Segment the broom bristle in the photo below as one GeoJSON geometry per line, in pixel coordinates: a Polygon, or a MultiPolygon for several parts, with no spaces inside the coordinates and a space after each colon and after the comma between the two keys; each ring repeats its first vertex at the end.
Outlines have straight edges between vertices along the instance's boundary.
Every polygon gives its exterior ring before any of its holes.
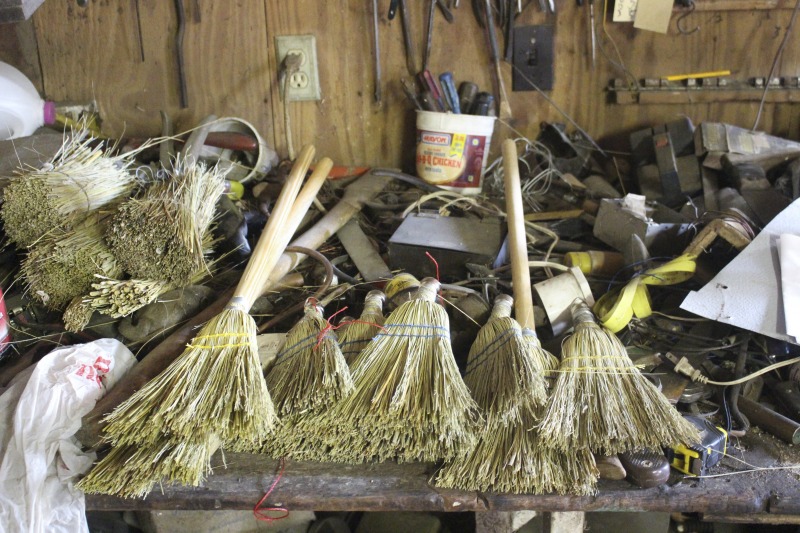
{"type": "Polygon", "coordinates": [[[655,449],[676,444],[698,442],[698,431],[674,409],[656,387],[641,374],[632,363],[624,346],[614,334],[596,324],[589,309],[584,305],[573,313],[576,321],[575,333],[564,342],[561,365],[553,394],[540,427],[543,441],[548,445],[566,453],[578,449],[587,449],[593,452],[609,455],[636,449],[655,449]]]}
{"type": "Polygon", "coordinates": [[[357,435],[357,440],[366,444],[362,449],[352,450],[348,461],[397,458],[402,461],[432,461],[454,457],[459,447],[472,440],[479,415],[477,406],[461,378],[453,356],[449,335],[449,320],[444,309],[433,302],[439,283],[429,278],[422,285],[415,299],[401,305],[386,320],[383,331],[377,334],[360,356],[353,373],[356,390],[331,413],[335,418],[333,423],[341,428],[339,434],[357,435]]]}
{"type": "Polygon", "coordinates": [[[350,371],[337,342],[335,334],[322,315],[322,308],[313,301],[307,301],[304,316],[288,333],[284,347],[278,354],[275,362],[266,379],[268,388],[271,392],[276,409],[280,416],[304,413],[313,413],[332,405],[351,393],[353,389],[353,383],[350,371]]]}
{"type": "Polygon", "coordinates": [[[188,486],[198,486],[211,472],[210,463],[211,457],[219,446],[219,441],[212,438],[207,441],[186,441],[175,444],[162,437],[155,443],[145,446],[129,445],[114,447],[76,486],[87,493],[111,495],[126,498],[144,498],[162,479],[188,486]]]}
{"type": "Polygon", "coordinates": [[[210,320],[183,353],[164,371],[116,408],[107,418],[106,435],[113,444],[153,444],[162,433],[188,439],[196,438],[200,435],[218,435],[224,443],[232,443],[243,449],[247,447],[255,450],[274,428],[277,419],[272,401],[261,373],[256,342],[256,325],[246,311],[230,306],[210,320]]]}
{"type": "Polygon", "coordinates": [[[513,303],[513,299],[505,294],[496,299],[492,313],[489,319],[479,332],[469,352],[465,376],[465,381],[478,405],[484,411],[496,417],[515,417],[518,409],[523,405],[542,406],[546,400],[546,388],[539,356],[533,353],[533,345],[523,336],[521,326],[510,316],[513,303]]]}
{"type": "Polygon", "coordinates": [[[373,290],[368,293],[365,299],[364,308],[359,320],[350,322],[339,336],[339,345],[348,364],[352,366],[357,357],[368,344],[371,339],[380,331],[384,321],[382,307],[386,297],[381,291],[373,290]]]}

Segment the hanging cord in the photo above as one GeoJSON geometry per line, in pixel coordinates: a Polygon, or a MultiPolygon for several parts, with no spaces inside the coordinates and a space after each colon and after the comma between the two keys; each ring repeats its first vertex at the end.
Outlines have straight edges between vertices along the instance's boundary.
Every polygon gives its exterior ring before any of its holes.
{"type": "Polygon", "coordinates": [[[289,159],[293,161],[296,157],[292,140],[291,124],[288,94],[291,87],[288,82],[292,75],[298,71],[302,60],[302,58],[299,54],[289,53],[285,57],[282,63],[281,67],[279,84],[282,98],[283,98],[285,134],[289,159]]]}
{"type": "Polygon", "coordinates": [[[768,90],[770,85],[770,81],[773,77],[778,63],[787,43],[796,19],[800,5],[800,0],[798,0],[793,10],[790,21],[787,27],[782,41],[775,55],[768,78],[766,79],[764,89],[755,120],[752,128],[753,132],[757,129],[763,110],[768,90]]]}

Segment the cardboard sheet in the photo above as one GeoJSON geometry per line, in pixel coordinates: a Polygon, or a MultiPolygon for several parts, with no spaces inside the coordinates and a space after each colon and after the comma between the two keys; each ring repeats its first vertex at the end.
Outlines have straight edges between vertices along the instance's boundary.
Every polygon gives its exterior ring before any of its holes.
{"type": "MultiPolygon", "coordinates": [[[[766,226],[753,241],[713,279],[700,290],[691,292],[683,301],[681,308],[701,316],[792,343],[798,344],[797,340],[787,332],[781,286],[781,272],[778,245],[781,234],[800,235],[800,200],[796,200],[766,226]]],[[[796,277],[796,270],[787,274],[796,277]]]]}

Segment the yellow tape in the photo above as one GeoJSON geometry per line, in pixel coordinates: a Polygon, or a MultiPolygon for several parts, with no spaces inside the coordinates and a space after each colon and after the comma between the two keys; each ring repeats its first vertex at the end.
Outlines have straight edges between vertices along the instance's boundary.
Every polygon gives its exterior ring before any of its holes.
{"type": "Polygon", "coordinates": [[[594,307],[594,311],[605,328],[615,333],[624,328],[634,316],[638,318],[646,318],[652,314],[648,285],[660,286],[677,284],[690,279],[694,274],[696,267],[696,256],[685,254],[658,267],[646,271],[633,279],[620,290],[615,290],[605,294],[597,302],[594,307]]]}

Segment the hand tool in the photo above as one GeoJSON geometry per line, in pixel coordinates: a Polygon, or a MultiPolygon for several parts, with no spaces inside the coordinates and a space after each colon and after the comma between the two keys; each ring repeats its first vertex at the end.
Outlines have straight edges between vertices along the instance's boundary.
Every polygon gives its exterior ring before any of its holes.
{"type": "Polygon", "coordinates": [[[459,88],[459,106],[462,113],[471,113],[473,104],[478,93],[478,86],[471,82],[462,82],[459,88]]]}
{"type": "Polygon", "coordinates": [[[444,17],[448,23],[454,23],[454,17],[452,13],[444,2],[443,0],[436,0],[436,3],[442,12],[444,17]]]}
{"type": "Polygon", "coordinates": [[[423,90],[418,99],[421,106],[424,110],[429,111],[442,111],[437,105],[436,101],[434,97],[429,90],[423,90]]]}
{"type": "Polygon", "coordinates": [[[423,59],[423,71],[427,70],[432,46],[432,39],[434,24],[434,18],[437,0],[430,0],[430,5],[428,17],[427,33],[424,58],[423,59]]]}
{"type": "Polygon", "coordinates": [[[513,25],[515,18],[518,13],[509,5],[506,10],[504,21],[504,30],[505,46],[504,61],[511,63],[513,58],[513,25]]]}
{"type": "Polygon", "coordinates": [[[428,69],[426,69],[419,73],[417,77],[421,87],[428,90],[432,95],[438,106],[440,111],[446,111],[447,107],[443,99],[440,91],[434,78],[428,69]]]}
{"type": "Polygon", "coordinates": [[[626,478],[633,483],[642,488],[649,488],[662,485],[669,480],[670,472],[670,465],[666,457],[661,451],[645,450],[638,450],[618,454],[619,459],[627,474],[626,478]]]}
{"type": "Polygon", "coordinates": [[[684,415],[685,419],[692,423],[700,432],[700,443],[689,446],[681,444],[667,450],[667,457],[672,467],[689,475],[698,476],[707,474],[708,469],[718,464],[725,454],[727,447],[727,432],[705,419],[698,416],[684,415]]]}
{"type": "Polygon", "coordinates": [[[405,78],[401,78],[401,85],[404,92],[418,110],[423,110],[424,108],[421,103],[413,87],[405,78]]]}
{"type": "Polygon", "coordinates": [[[477,95],[469,114],[486,116],[493,115],[494,107],[494,97],[491,93],[485,92],[477,93],[477,95]]]}
{"type": "Polygon", "coordinates": [[[454,113],[459,114],[461,113],[459,99],[454,84],[452,72],[445,72],[439,76],[441,87],[446,101],[449,107],[454,113]]]}
{"type": "Polygon", "coordinates": [[[177,17],[177,27],[175,41],[175,50],[177,61],[178,72],[180,91],[180,102],[181,108],[188,108],[188,95],[186,83],[185,70],[183,54],[183,41],[185,30],[185,14],[182,0],[175,0],[175,6],[177,17]]]}
{"type": "Polygon", "coordinates": [[[489,39],[491,59],[494,65],[496,82],[498,86],[499,110],[499,118],[506,120],[511,118],[512,114],[507,95],[500,67],[500,61],[494,22],[490,0],[484,0],[484,7],[486,15],[486,27],[489,39]]]}
{"type": "Polygon", "coordinates": [[[399,3],[399,0],[391,0],[387,17],[389,21],[395,18],[399,3]]]}
{"type": "Polygon", "coordinates": [[[377,103],[381,103],[381,78],[380,55],[379,35],[378,18],[378,0],[373,0],[373,22],[374,38],[375,60],[374,70],[375,78],[374,98],[377,103]]]}
{"type": "Polygon", "coordinates": [[[592,69],[595,69],[596,63],[596,38],[595,15],[594,0],[589,0],[590,22],[591,53],[592,69]]]}
{"type": "Polygon", "coordinates": [[[406,63],[407,69],[410,75],[415,76],[418,72],[415,61],[415,50],[411,34],[410,18],[407,4],[407,0],[399,0],[399,5],[403,32],[404,44],[406,52],[406,63]]]}

